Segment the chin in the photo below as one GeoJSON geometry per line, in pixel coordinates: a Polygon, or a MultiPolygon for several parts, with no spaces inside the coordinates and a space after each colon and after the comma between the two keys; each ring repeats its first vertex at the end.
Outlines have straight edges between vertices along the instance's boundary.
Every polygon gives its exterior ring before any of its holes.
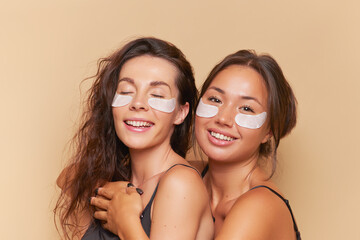
{"type": "Polygon", "coordinates": [[[225,151],[204,151],[204,152],[208,158],[213,160],[215,161],[219,161],[223,162],[224,161],[228,161],[229,157],[226,153],[225,151]]]}
{"type": "Polygon", "coordinates": [[[147,142],[136,140],[132,140],[134,141],[123,141],[124,144],[130,149],[134,149],[139,150],[149,148],[150,143],[145,143],[147,142]]]}

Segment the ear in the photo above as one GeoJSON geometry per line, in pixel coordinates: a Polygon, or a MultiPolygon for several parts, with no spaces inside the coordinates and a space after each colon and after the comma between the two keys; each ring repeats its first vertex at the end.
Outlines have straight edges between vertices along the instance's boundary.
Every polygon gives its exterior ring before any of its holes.
{"type": "Polygon", "coordinates": [[[266,134],[261,143],[262,143],[262,144],[267,142],[273,135],[271,131],[269,130],[270,131],[266,134]]]}
{"type": "Polygon", "coordinates": [[[175,119],[174,122],[175,125],[180,125],[184,120],[188,114],[189,112],[189,104],[187,101],[184,105],[180,105],[180,107],[178,111],[175,119]]]}

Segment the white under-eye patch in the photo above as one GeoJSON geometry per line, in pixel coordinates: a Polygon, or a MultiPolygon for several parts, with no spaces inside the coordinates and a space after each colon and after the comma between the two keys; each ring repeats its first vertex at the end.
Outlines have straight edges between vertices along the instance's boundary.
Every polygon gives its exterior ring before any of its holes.
{"type": "Polygon", "coordinates": [[[120,107],[124,106],[128,104],[132,101],[132,96],[117,94],[119,93],[115,93],[115,94],[112,104],[113,107],[120,107]]]}
{"type": "Polygon", "coordinates": [[[174,111],[176,105],[176,101],[175,98],[169,99],[151,98],[149,98],[148,101],[148,103],[152,108],[163,112],[170,113],[174,111]]]}
{"type": "Polygon", "coordinates": [[[251,129],[257,129],[261,127],[265,122],[266,120],[267,114],[268,113],[264,112],[257,115],[248,115],[240,113],[238,113],[235,117],[235,122],[241,127],[243,127],[251,129]]]}
{"type": "Polygon", "coordinates": [[[200,117],[203,117],[208,118],[216,116],[218,112],[218,107],[216,106],[211,105],[203,103],[202,99],[200,99],[198,106],[196,110],[196,115],[200,117]]]}

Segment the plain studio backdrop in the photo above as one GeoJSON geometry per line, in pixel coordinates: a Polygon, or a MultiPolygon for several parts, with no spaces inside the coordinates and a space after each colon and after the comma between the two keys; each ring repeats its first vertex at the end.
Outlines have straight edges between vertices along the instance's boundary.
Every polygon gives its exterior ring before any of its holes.
{"type": "Polygon", "coordinates": [[[292,206],[303,238],[307,240],[332,239],[360,239],[358,228],[360,211],[359,171],[360,99],[359,63],[360,49],[360,3],[356,1],[307,0],[303,1],[268,0],[208,1],[143,0],[73,1],[0,1],[0,107],[1,111],[0,126],[0,155],[1,163],[0,172],[1,196],[0,239],[59,239],[53,221],[52,211],[59,190],[55,187],[55,180],[66,162],[68,154],[66,147],[75,130],[85,92],[89,85],[89,80],[80,87],[81,80],[95,73],[97,59],[107,55],[129,40],[142,36],[153,36],[167,40],[178,46],[185,54],[194,67],[198,88],[205,79],[212,67],[226,55],[240,49],[254,49],[259,52],[269,53],[278,61],[295,92],[299,104],[298,123],[292,134],[282,141],[279,151],[279,168],[275,179],[292,206]]]}

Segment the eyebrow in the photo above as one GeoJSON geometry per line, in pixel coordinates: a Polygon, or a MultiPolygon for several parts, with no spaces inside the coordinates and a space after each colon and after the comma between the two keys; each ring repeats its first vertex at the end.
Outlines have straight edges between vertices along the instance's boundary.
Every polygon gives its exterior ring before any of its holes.
{"type": "Polygon", "coordinates": [[[257,98],[249,96],[241,96],[242,99],[249,100],[254,100],[255,101],[262,106],[263,106],[257,98]]]}
{"type": "Polygon", "coordinates": [[[171,89],[169,85],[166,83],[162,81],[154,81],[150,83],[150,86],[166,86],[170,89],[171,89]]]}
{"type": "MultiPolygon", "coordinates": [[[[241,99],[247,100],[251,100],[255,101],[262,106],[263,106],[258,99],[254,97],[248,96],[244,95],[246,96],[240,96],[241,99]]],[[[209,89],[213,89],[213,90],[217,91],[222,94],[225,94],[226,92],[220,88],[214,86],[210,86],[212,87],[209,87],[209,89]]]]}
{"type": "MultiPolygon", "coordinates": [[[[154,87],[157,86],[166,86],[170,89],[171,89],[169,85],[165,82],[161,81],[152,81],[150,84],[150,86],[154,87]]],[[[126,77],[125,77],[121,79],[120,78],[119,83],[124,81],[132,84],[135,84],[134,80],[130,78],[126,77]]]]}
{"type": "Polygon", "coordinates": [[[130,78],[125,77],[125,78],[120,79],[118,83],[123,82],[123,81],[128,82],[132,84],[134,84],[134,80],[130,78]]]}
{"type": "Polygon", "coordinates": [[[213,89],[217,91],[222,94],[225,94],[225,91],[217,87],[212,86],[210,87],[209,88],[209,89],[213,89]]]}

